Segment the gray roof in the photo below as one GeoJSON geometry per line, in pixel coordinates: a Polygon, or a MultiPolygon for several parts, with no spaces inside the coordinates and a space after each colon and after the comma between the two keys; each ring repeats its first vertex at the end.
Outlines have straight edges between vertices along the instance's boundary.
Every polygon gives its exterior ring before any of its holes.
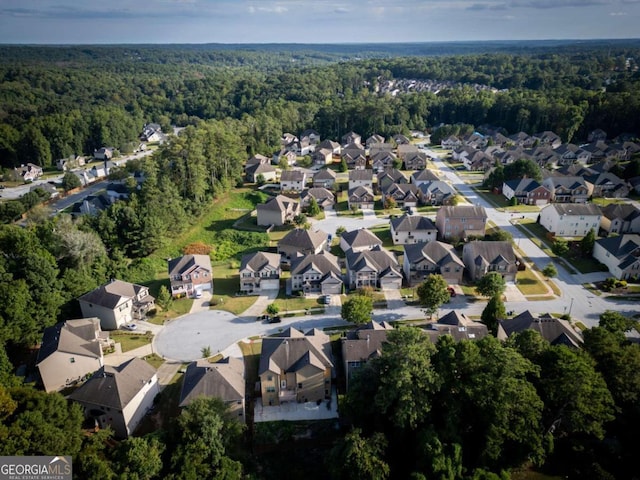
{"type": "Polygon", "coordinates": [[[320,230],[315,231],[297,228],[286,234],[278,243],[278,247],[287,246],[296,248],[302,250],[308,249],[311,250],[315,250],[325,242],[327,241],[328,235],[324,232],[320,230]]]}
{"type": "Polygon", "coordinates": [[[534,317],[528,310],[511,319],[503,320],[499,322],[499,337],[506,335],[507,337],[525,330],[534,330],[539,332],[543,338],[553,345],[562,344],[578,348],[583,342],[582,336],[565,320],[555,318],[547,314],[543,314],[538,317],[534,317]]]}
{"type": "Polygon", "coordinates": [[[298,202],[286,196],[282,195],[278,195],[265,203],[256,205],[257,210],[272,211],[282,211],[287,210],[288,206],[293,205],[297,205],[298,202]]]}
{"type": "Polygon", "coordinates": [[[625,235],[602,238],[595,242],[612,255],[622,262],[619,266],[623,269],[626,268],[627,264],[635,262],[640,256],[640,235],[636,234],[623,234],[625,235]]]}
{"type": "Polygon", "coordinates": [[[305,177],[305,173],[299,170],[283,170],[280,177],[281,181],[303,181],[305,177]]]}
{"type": "Polygon", "coordinates": [[[301,193],[301,199],[305,198],[308,196],[314,198],[321,204],[327,200],[332,203],[335,202],[335,197],[333,193],[329,190],[325,188],[321,187],[314,187],[306,190],[301,193]]]}
{"type": "Polygon", "coordinates": [[[419,171],[414,172],[411,176],[412,182],[419,181],[435,181],[439,180],[438,175],[431,169],[426,168],[419,171]]]}
{"type": "Polygon", "coordinates": [[[257,272],[261,271],[267,266],[271,266],[278,269],[280,265],[281,255],[276,253],[260,252],[260,251],[244,255],[241,260],[240,270],[248,269],[257,272]]]}
{"type": "Polygon", "coordinates": [[[457,255],[453,246],[448,244],[437,241],[430,242],[404,245],[404,254],[411,265],[423,259],[427,259],[432,263],[436,265],[441,265],[451,261],[457,263],[461,266],[464,267],[462,260],[457,255]]]}
{"type": "Polygon", "coordinates": [[[371,321],[366,324],[358,328],[347,333],[347,337],[342,339],[342,347],[343,361],[347,362],[354,361],[365,361],[380,354],[383,345],[387,339],[388,332],[394,329],[392,325],[386,322],[379,322],[371,321]]]}
{"type": "Polygon", "coordinates": [[[123,299],[130,299],[138,296],[141,290],[148,288],[140,285],[130,283],[119,280],[112,280],[112,281],[93,290],[81,296],[78,300],[112,309],[121,303],[123,299]]]}
{"type": "Polygon", "coordinates": [[[487,326],[479,322],[471,320],[462,313],[452,311],[442,317],[435,323],[428,324],[424,331],[429,337],[432,342],[437,342],[438,338],[444,335],[451,335],[455,341],[466,340],[478,340],[488,335],[488,330],[487,326]]]}
{"type": "Polygon", "coordinates": [[[366,228],[362,228],[360,229],[354,230],[347,232],[342,233],[341,238],[352,248],[356,248],[365,246],[376,245],[382,245],[383,242],[374,234],[366,228]]]}
{"type": "Polygon", "coordinates": [[[276,172],[276,169],[272,165],[268,164],[259,163],[257,164],[251,164],[246,167],[246,173],[253,175],[258,175],[262,173],[269,173],[276,172]]]}
{"type": "Polygon", "coordinates": [[[307,365],[312,365],[319,369],[333,368],[330,340],[326,334],[313,329],[305,335],[291,326],[280,335],[275,337],[267,337],[263,339],[258,375],[270,371],[279,374],[283,371],[288,372],[295,371],[307,365]]]}
{"type": "Polygon", "coordinates": [[[586,182],[583,177],[575,176],[553,176],[547,178],[546,181],[552,184],[554,189],[561,187],[572,190],[581,187],[586,187],[586,182]]]}
{"type": "Polygon", "coordinates": [[[349,171],[349,181],[373,181],[373,169],[361,169],[359,170],[353,170],[349,171]]]}
{"type": "Polygon", "coordinates": [[[443,181],[437,180],[424,183],[419,186],[420,191],[425,194],[436,194],[441,193],[444,197],[453,196],[456,194],[456,190],[450,185],[443,181]]]}
{"type": "Polygon", "coordinates": [[[575,216],[592,215],[596,215],[600,216],[602,213],[599,207],[593,204],[587,203],[583,204],[573,203],[569,203],[565,204],[552,204],[544,208],[554,208],[559,215],[571,215],[575,216]]]}
{"type": "Polygon", "coordinates": [[[437,229],[431,220],[425,217],[417,215],[411,216],[406,214],[402,216],[390,220],[391,226],[395,232],[399,232],[406,231],[410,232],[421,231],[437,231],[437,229]]]}
{"type": "Polygon", "coordinates": [[[210,363],[206,358],[190,363],[187,368],[184,377],[180,397],[179,406],[183,407],[189,404],[196,398],[202,396],[219,398],[225,402],[244,401],[245,393],[244,360],[231,357],[227,357],[215,363],[210,363]]]}
{"type": "Polygon", "coordinates": [[[209,256],[196,254],[192,255],[190,254],[169,260],[168,264],[169,276],[182,275],[195,268],[199,267],[212,272],[211,260],[209,256]]]}
{"type": "Polygon", "coordinates": [[[292,260],[291,271],[291,275],[300,275],[312,268],[318,271],[324,275],[333,275],[340,278],[342,274],[338,259],[336,256],[328,252],[324,251],[318,254],[311,254],[295,258],[292,260]]]}
{"type": "Polygon", "coordinates": [[[640,216],[640,209],[632,204],[610,204],[603,208],[602,209],[602,215],[611,220],[619,218],[625,221],[633,221],[640,216]]]}
{"type": "Polygon", "coordinates": [[[358,186],[354,188],[353,188],[348,191],[348,196],[350,200],[352,196],[353,197],[361,198],[366,195],[370,196],[372,201],[374,196],[372,189],[366,186],[358,186]]]}
{"type": "Polygon", "coordinates": [[[446,218],[487,218],[487,214],[483,206],[477,206],[459,205],[457,206],[445,206],[441,207],[438,211],[438,216],[442,215],[446,218]]]}
{"type": "Polygon", "coordinates": [[[399,266],[396,257],[389,251],[379,246],[375,246],[372,250],[367,250],[360,252],[355,252],[352,250],[346,251],[346,261],[349,269],[356,272],[361,270],[366,266],[372,267],[380,275],[392,270],[399,273],[399,266]]]}
{"type": "Polygon", "coordinates": [[[77,390],[70,395],[70,399],[84,403],[96,405],[122,410],[149,381],[156,373],[156,369],[140,358],[133,358],[118,366],[104,366],[77,390]]]}
{"type": "Polygon", "coordinates": [[[379,185],[383,179],[387,179],[391,180],[391,183],[408,183],[408,179],[404,173],[399,170],[395,169],[389,169],[391,170],[386,170],[377,174],[377,178],[379,185]]]}
{"type": "Polygon", "coordinates": [[[314,181],[321,180],[335,180],[336,178],[336,173],[331,169],[328,168],[324,168],[320,170],[313,177],[314,181]]]}
{"type": "Polygon", "coordinates": [[[509,186],[514,192],[518,192],[522,191],[527,192],[531,192],[542,185],[534,179],[528,178],[522,178],[524,179],[519,179],[511,180],[504,183],[509,186]]]}
{"type": "Polygon", "coordinates": [[[510,264],[515,264],[516,258],[512,243],[509,241],[472,241],[472,242],[465,244],[463,248],[463,255],[466,259],[466,254],[467,250],[471,250],[471,257],[477,264],[480,258],[487,262],[489,265],[503,262],[504,261],[510,264]]]}
{"type": "Polygon", "coordinates": [[[97,318],[84,318],[86,319],[68,320],[47,328],[44,330],[42,342],[38,354],[36,364],[38,364],[57,351],[66,353],[98,358],[102,357],[102,352],[97,334],[100,330],[100,320],[97,318]]]}

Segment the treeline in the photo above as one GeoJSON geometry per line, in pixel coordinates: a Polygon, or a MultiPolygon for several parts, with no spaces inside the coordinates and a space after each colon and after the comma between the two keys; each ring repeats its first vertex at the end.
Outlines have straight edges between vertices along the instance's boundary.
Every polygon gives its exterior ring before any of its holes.
{"type": "MultiPolygon", "coordinates": [[[[54,65],[31,61],[0,64],[0,165],[6,168],[29,162],[50,167],[56,159],[83,153],[88,154],[103,146],[113,146],[127,152],[132,148],[145,122],[158,122],[167,131],[171,125],[194,125],[203,120],[245,119],[254,139],[248,153],[269,153],[276,148],[282,132],[296,132],[315,127],[323,137],[336,138],[353,129],[366,136],[372,133],[388,134],[433,127],[443,123],[493,124],[510,132],[554,130],[565,140],[582,139],[594,128],[603,128],[611,137],[624,132],[639,132],[639,75],[633,68],[640,57],[639,48],[620,46],[588,52],[526,55],[491,54],[448,57],[399,58],[344,62],[317,66],[293,66],[267,71],[269,52],[259,52],[264,58],[255,65],[228,66],[228,62],[211,59],[196,64],[180,61],[175,50],[158,48],[148,61],[112,61],[133,53],[128,47],[109,47],[104,54],[94,56],[78,47],[68,47],[63,51],[76,52],[74,60],[54,65]],[[459,81],[465,84],[480,83],[507,90],[496,93],[465,88],[382,97],[374,92],[380,79],[410,78],[459,81]]],[[[225,50],[224,55],[242,58],[243,52],[225,50]]]]}
{"type": "Polygon", "coordinates": [[[435,346],[418,329],[403,327],[390,333],[380,357],[369,361],[352,381],[342,411],[353,423],[348,433],[335,446],[328,462],[334,478],[402,479],[406,478],[487,479],[509,478],[509,470],[536,466],[549,474],[569,478],[592,479],[632,479],[635,471],[635,440],[632,433],[640,426],[640,347],[625,340],[623,331],[632,327],[628,320],[613,311],[602,314],[600,326],[584,332],[585,344],[582,350],[560,345],[552,346],[535,331],[526,331],[502,343],[492,337],[455,343],[451,337],[443,336],[435,346]]]}

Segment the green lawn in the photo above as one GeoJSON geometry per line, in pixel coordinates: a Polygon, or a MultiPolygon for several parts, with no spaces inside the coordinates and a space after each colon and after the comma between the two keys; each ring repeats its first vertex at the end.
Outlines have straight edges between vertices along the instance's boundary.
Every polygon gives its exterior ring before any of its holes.
{"type": "Polygon", "coordinates": [[[240,290],[238,268],[233,262],[228,261],[224,262],[218,262],[213,265],[214,285],[214,294],[212,298],[211,305],[213,309],[227,311],[237,315],[241,314],[256,302],[258,296],[238,296],[234,295],[240,290]]]}
{"type": "Polygon", "coordinates": [[[322,304],[320,303],[319,298],[298,297],[298,296],[287,297],[283,289],[281,289],[276,299],[273,303],[278,307],[280,312],[283,313],[289,311],[298,311],[313,308],[322,308],[322,304]]]}
{"type": "Polygon", "coordinates": [[[164,363],[164,359],[158,355],[154,353],[144,357],[144,360],[149,364],[156,369],[157,369],[164,363]]]}
{"type": "Polygon", "coordinates": [[[335,209],[338,216],[363,217],[363,212],[359,210],[355,212],[351,211],[348,207],[348,200],[344,200],[336,202],[335,209]]]}
{"type": "Polygon", "coordinates": [[[151,343],[153,336],[142,333],[132,333],[117,331],[111,331],[110,334],[110,338],[116,342],[121,344],[121,349],[123,353],[143,346],[151,343]]]}
{"type": "Polygon", "coordinates": [[[531,270],[527,268],[526,270],[518,272],[516,277],[518,289],[525,295],[543,295],[547,293],[547,288],[545,284],[539,280],[535,274],[531,270]]]}
{"type": "Polygon", "coordinates": [[[485,200],[493,205],[497,208],[504,209],[505,211],[514,213],[518,212],[522,213],[527,212],[540,212],[540,207],[533,205],[521,205],[511,206],[506,198],[501,194],[495,194],[486,189],[474,188],[475,192],[485,200]]]}

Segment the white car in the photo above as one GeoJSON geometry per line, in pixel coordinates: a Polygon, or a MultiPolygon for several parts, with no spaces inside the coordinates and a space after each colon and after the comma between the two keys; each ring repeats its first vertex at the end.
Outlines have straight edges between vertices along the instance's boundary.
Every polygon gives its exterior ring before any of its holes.
{"type": "Polygon", "coordinates": [[[198,299],[202,298],[203,294],[202,291],[198,290],[195,294],[195,298],[198,299]]]}
{"type": "Polygon", "coordinates": [[[131,324],[125,324],[123,327],[123,328],[128,330],[133,331],[137,329],[137,325],[133,323],[129,323],[131,324]]]}

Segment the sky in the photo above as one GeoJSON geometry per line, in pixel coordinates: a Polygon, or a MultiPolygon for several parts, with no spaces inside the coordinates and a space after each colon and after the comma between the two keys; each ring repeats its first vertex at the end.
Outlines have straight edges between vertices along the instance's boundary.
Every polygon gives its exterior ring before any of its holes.
{"type": "Polygon", "coordinates": [[[111,44],[134,43],[367,43],[490,40],[635,38],[640,37],[640,0],[278,0],[0,0],[0,44],[111,44]]]}

